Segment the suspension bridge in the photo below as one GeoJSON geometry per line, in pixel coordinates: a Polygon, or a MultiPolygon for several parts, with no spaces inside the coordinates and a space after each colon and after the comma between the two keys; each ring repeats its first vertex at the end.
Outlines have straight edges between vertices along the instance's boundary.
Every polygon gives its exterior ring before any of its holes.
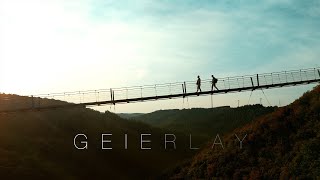
{"type": "Polygon", "coordinates": [[[18,98],[12,95],[1,94],[0,98],[0,113],[6,113],[24,111],[30,111],[61,108],[76,107],[82,107],[106,105],[114,105],[124,103],[128,103],[159,100],[164,99],[183,98],[193,96],[211,95],[225,93],[235,93],[245,91],[253,91],[259,89],[280,88],[288,86],[292,86],[316,83],[320,83],[320,67],[316,68],[312,68],[277,72],[239,76],[218,78],[217,76],[218,81],[216,85],[218,89],[212,89],[212,80],[210,79],[202,80],[201,85],[202,92],[196,92],[197,87],[195,81],[190,81],[170,83],[150,85],[117,88],[113,88],[94,90],[53,93],[25,96],[18,98]],[[12,106],[4,106],[9,102],[12,106]],[[60,101],[52,101],[52,99],[58,100],[60,101]]]}

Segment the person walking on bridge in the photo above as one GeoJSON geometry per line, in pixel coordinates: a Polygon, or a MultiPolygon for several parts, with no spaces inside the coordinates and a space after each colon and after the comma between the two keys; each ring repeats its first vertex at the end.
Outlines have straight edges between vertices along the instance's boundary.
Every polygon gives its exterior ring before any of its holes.
{"type": "Polygon", "coordinates": [[[196,84],[197,86],[197,92],[200,91],[201,93],[201,80],[199,74],[198,77],[196,84]]]}
{"type": "Polygon", "coordinates": [[[211,90],[212,92],[214,87],[218,90],[219,90],[216,85],[216,84],[218,81],[218,79],[213,76],[215,75],[212,75],[212,85],[211,90]]]}

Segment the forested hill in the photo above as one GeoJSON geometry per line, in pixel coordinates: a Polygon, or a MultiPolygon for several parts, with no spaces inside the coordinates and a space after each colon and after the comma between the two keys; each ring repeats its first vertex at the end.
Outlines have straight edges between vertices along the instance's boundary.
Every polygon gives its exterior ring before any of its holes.
{"type": "Polygon", "coordinates": [[[149,124],[153,126],[173,131],[196,134],[196,135],[206,137],[211,137],[218,133],[222,134],[229,131],[241,126],[251,121],[257,117],[261,116],[274,111],[278,107],[265,107],[261,105],[246,105],[238,108],[224,107],[211,108],[207,109],[203,108],[198,108],[177,110],[161,110],[146,114],[131,116],[130,118],[149,124]]]}
{"type": "Polygon", "coordinates": [[[192,179],[210,179],[216,177],[227,179],[287,179],[291,178],[296,179],[320,179],[320,89],[319,85],[310,92],[305,93],[303,96],[288,106],[280,108],[274,112],[260,118],[245,126],[227,134],[221,138],[224,145],[224,149],[219,145],[212,146],[214,139],[205,147],[190,161],[178,166],[170,172],[167,173],[164,177],[192,179]],[[235,134],[241,137],[248,136],[244,139],[242,150],[239,146],[239,141],[235,138],[235,134]]]}
{"type": "MultiPolygon", "coordinates": [[[[192,152],[186,152],[186,148],[181,148],[189,138],[176,134],[178,147],[176,151],[168,151],[164,150],[164,132],[159,129],[151,127],[144,123],[125,120],[114,114],[109,112],[103,113],[89,109],[83,108],[69,108],[52,110],[21,112],[4,114],[0,113],[0,179],[109,179],[143,179],[159,175],[163,170],[190,156],[192,152]],[[88,150],[77,150],[74,145],[74,138],[76,134],[84,134],[87,136],[88,150]],[[149,144],[153,150],[140,150],[140,135],[143,133],[150,133],[151,137],[145,137],[153,142],[149,144]],[[111,146],[113,150],[102,150],[101,137],[102,133],[112,134],[112,136],[107,138],[113,141],[106,146],[111,146]],[[127,149],[125,149],[125,134],[127,134],[128,142],[127,149]]],[[[14,95],[0,94],[0,110],[25,107],[32,104],[31,98],[14,95]]],[[[41,99],[41,102],[48,105],[67,103],[48,99],[41,99]]],[[[84,138],[77,140],[78,145],[84,138]]]]}

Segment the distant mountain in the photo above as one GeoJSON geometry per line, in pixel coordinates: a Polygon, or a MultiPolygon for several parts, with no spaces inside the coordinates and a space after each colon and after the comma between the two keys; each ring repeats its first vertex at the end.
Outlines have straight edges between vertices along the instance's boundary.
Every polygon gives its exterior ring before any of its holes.
{"type": "Polygon", "coordinates": [[[133,119],[140,116],[144,115],[144,113],[118,113],[117,115],[121,117],[121,118],[128,119],[133,119]]]}
{"type": "Polygon", "coordinates": [[[191,159],[173,169],[161,178],[184,179],[285,179],[320,179],[320,86],[318,86],[310,92],[305,93],[303,96],[288,106],[277,109],[276,111],[258,119],[221,137],[224,148],[220,145],[213,146],[213,142],[215,142],[216,138],[212,139],[199,153],[191,159]],[[243,141],[243,148],[240,149],[239,142],[234,135],[236,134],[242,139],[247,133],[247,137],[243,141]]]}
{"type": "Polygon", "coordinates": [[[233,108],[227,106],[207,109],[203,108],[185,109],[180,110],[176,109],[172,110],[161,110],[146,114],[138,115],[133,117],[135,120],[146,123],[152,126],[176,132],[189,133],[195,134],[198,136],[203,136],[205,141],[218,133],[222,134],[228,132],[249,122],[258,117],[269,113],[274,111],[278,107],[265,107],[261,105],[248,105],[243,107],[233,108]]]}

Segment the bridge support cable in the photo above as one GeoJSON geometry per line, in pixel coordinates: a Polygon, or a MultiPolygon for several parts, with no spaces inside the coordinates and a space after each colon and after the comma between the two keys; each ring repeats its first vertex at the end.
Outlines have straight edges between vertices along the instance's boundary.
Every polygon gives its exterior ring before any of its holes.
{"type": "Polygon", "coordinates": [[[267,97],[263,90],[263,89],[260,90],[264,93],[263,94],[269,105],[270,106],[272,106],[267,97]]]}
{"type": "Polygon", "coordinates": [[[247,105],[249,105],[253,91],[253,89],[250,93],[250,94],[247,105]]]}

